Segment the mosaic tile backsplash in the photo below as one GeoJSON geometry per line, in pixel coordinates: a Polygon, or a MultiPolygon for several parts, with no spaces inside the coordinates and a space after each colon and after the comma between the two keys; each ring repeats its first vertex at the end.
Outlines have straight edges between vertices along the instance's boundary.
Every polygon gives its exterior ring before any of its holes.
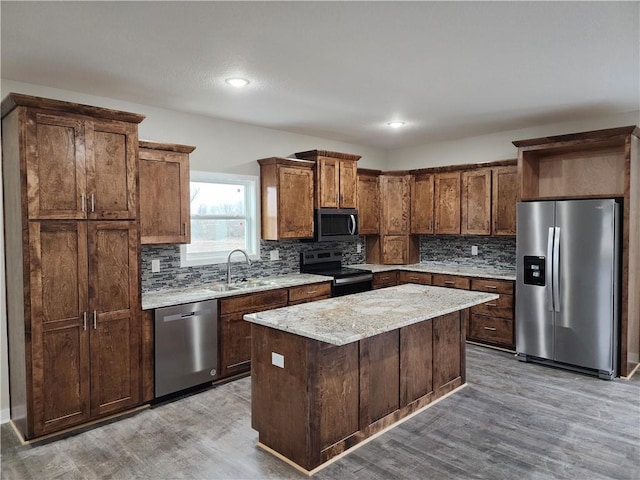
{"type": "MultiPolygon", "coordinates": [[[[365,263],[365,242],[362,236],[358,241],[311,243],[292,240],[288,241],[260,241],[260,260],[247,265],[242,254],[235,254],[232,260],[232,279],[264,277],[299,272],[299,256],[300,252],[316,249],[337,249],[343,251],[343,264],[358,264],[365,263]],[[270,251],[278,248],[280,260],[270,262],[270,251]],[[358,242],[362,245],[362,252],[358,254],[357,249],[358,242]]],[[[157,245],[155,246],[143,246],[141,250],[141,286],[143,292],[203,285],[214,282],[226,280],[226,264],[221,264],[180,268],[180,245],[157,245]],[[151,262],[155,259],[160,259],[161,271],[157,273],[152,273],[151,262]]]]}
{"type": "MultiPolygon", "coordinates": [[[[233,257],[232,273],[233,279],[262,277],[299,272],[299,252],[315,249],[340,249],[343,253],[343,261],[345,265],[366,263],[365,252],[365,237],[360,237],[357,241],[312,243],[296,241],[260,241],[260,261],[254,261],[251,266],[244,263],[244,258],[240,253],[233,257]],[[269,251],[278,249],[280,260],[270,261],[269,251]],[[362,251],[357,253],[357,243],[362,244],[362,251]]],[[[420,236],[420,262],[430,261],[456,263],[465,266],[489,266],[503,268],[515,268],[515,238],[487,237],[420,236]],[[471,256],[472,245],[478,246],[479,255],[471,256]]],[[[222,264],[180,268],[180,247],[176,245],[159,245],[157,246],[143,246],[141,251],[142,267],[142,291],[146,292],[200,285],[226,280],[226,264],[222,264]],[[151,273],[151,263],[152,259],[160,259],[161,271],[157,273],[151,273]]]]}
{"type": "Polygon", "coordinates": [[[422,235],[420,239],[420,261],[425,262],[429,261],[455,263],[465,266],[487,266],[500,268],[515,269],[516,263],[516,242],[515,237],[455,236],[430,236],[422,235]],[[478,255],[474,256],[470,253],[474,245],[478,247],[478,255]]]}

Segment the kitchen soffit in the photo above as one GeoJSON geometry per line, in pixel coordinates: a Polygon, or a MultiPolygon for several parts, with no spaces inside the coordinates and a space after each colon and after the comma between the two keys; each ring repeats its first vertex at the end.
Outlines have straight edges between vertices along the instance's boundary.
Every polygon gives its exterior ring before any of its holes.
{"type": "Polygon", "coordinates": [[[389,149],[593,116],[640,110],[639,2],[2,2],[2,74],[3,78],[295,132],[389,149]],[[229,89],[224,80],[234,75],[251,79],[251,84],[243,90],[229,89]],[[408,122],[402,129],[389,129],[386,123],[396,118],[408,122]]]}

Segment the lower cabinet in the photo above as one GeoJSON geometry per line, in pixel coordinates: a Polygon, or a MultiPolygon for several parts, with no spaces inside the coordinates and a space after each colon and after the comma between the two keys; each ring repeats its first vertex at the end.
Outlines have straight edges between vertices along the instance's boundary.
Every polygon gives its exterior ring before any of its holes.
{"type": "Polygon", "coordinates": [[[432,285],[432,274],[423,272],[400,271],[398,274],[398,283],[403,284],[410,283],[428,285],[432,285]]]}
{"type": "Polygon", "coordinates": [[[324,299],[331,297],[331,282],[325,282],[282,289],[251,293],[220,299],[219,304],[219,352],[219,378],[223,378],[238,374],[249,372],[251,364],[251,323],[244,321],[244,315],[302,303],[324,299]]]}
{"type": "Polygon", "coordinates": [[[472,307],[470,320],[467,333],[467,339],[501,347],[511,350],[515,350],[514,302],[514,282],[484,279],[472,279],[471,284],[471,290],[491,292],[499,294],[499,299],[472,307]]]}
{"type": "Polygon", "coordinates": [[[30,272],[31,332],[31,377],[32,395],[26,408],[32,427],[20,428],[26,439],[59,431],[136,405],[140,399],[139,364],[138,255],[137,251],[138,233],[136,222],[124,221],[70,222],[60,221],[29,223],[31,268],[30,272]]]}
{"type": "Polygon", "coordinates": [[[391,271],[387,272],[379,272],[373,274],[372,288],[375,289],[390,287],[398,285],[398,271],[391,271]]]}

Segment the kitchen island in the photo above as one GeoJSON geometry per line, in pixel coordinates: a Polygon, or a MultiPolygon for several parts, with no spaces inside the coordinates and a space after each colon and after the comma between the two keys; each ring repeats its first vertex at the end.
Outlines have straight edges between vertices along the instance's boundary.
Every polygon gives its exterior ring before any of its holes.
{"type": "Polygon", "coordinates": [[[468,320],[468,308],[498,298],[495,294],[410,284],[246,315],[244,319],[252,323],[252,427],[259,432],[258,445],[308,474],[312,474],[333,458],[423,409],[434,401],[462,387],[465,382],[465,325],[468,320]]]}

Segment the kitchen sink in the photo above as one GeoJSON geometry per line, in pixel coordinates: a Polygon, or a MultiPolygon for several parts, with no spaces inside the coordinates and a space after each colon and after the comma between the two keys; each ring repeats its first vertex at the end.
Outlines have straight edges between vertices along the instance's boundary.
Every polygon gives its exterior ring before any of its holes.
{"type": "Polygon", "coordinates": [[[276,282],[263,280],[249,280],[231,284],[221,283],[215,283],[206,288],[215,292],[222,292],[235,291],[247,289],[274,286],[276,285],[276,282]]]}
{"type": "Polygon", "coordinates": [[[224,284],[220,283],[221,284],[214,284],[208,287],[208,289],[213,291],[216,292],[223,292],[239,290],[243,288],[243,287],[236,285],[231,284],[233,285],[224,284]]]}

